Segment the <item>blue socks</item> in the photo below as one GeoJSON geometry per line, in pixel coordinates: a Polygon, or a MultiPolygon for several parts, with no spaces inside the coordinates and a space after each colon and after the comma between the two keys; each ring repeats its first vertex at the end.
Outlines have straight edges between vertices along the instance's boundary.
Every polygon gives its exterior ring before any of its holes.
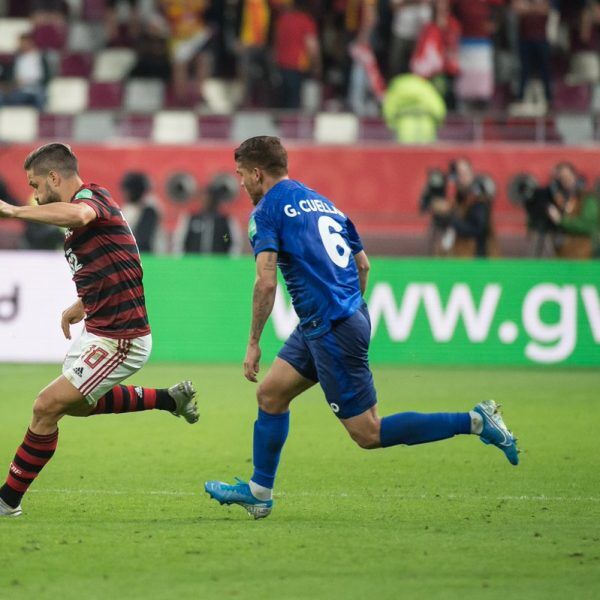
{"type": "MultiPolygon", "coordinates": [[[[469,413],[435,413],[427,414],[412,412],[404,412],[382,418],[380,436],[382,448],[401,444],[412,445],[431,442],[450,438],[458,434],[471,434],[471,417],[469,413]]],[[[251,481],[260,486],[273,489],[281,452],[288,435],[290,415],[289,411],[282,414],[270,414],[259,409],[257,419],[254,425],[253,458],[254,470],[251,481]]]]}
{"type": "Polygon", "coordinates": [[[279,462],[281,450],[286,440],[289,429],[289,411],[282,414],[270,414],[259,409],[257,419],[254,425],[253,454],[254,472],[251,479],[254,483],[267,488],[273,488],[275,477],[279,462]]]}
{"type": "Polygon", "coordinates": [[[388,416],[381,419],[380,439],[382,448],[401,444],[412,445],[431,442],[450,438],[458,434],[471,434],[471,418],[469,413],[437,413],[425,414],[413,412],[405,412],[388,416]]]}

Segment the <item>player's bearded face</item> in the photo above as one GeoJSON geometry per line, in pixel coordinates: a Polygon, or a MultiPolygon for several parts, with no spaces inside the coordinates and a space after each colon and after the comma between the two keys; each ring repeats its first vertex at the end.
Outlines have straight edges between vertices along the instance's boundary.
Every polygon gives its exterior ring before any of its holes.
{"type": "Polygon", "coordinates": [[[36,175],[32,171],[28,171],[27,174],[29,184],[33,190],[34,195],[34,199],[38,205],[42,205],[62,201],[56,189],[52,186],[48,176],[36,175]]]}
{"type": "Polygon", "coordinates": [[[59,202],[61,201],[59,194],[51,188],[50,184],[46,181],[44,184],[44,189],[43,198],[39,194],[37,200],[38,204],[45,204],[59,202]]]}

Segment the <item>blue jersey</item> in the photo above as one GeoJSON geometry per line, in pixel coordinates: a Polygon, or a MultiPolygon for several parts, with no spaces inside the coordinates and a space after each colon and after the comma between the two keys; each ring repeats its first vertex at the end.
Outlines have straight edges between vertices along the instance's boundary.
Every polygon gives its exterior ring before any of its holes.
{"type": "Polygon", "coordinates": [[[304,335],[309,339],[317,338],[330,330],[331,322],[351,316],[363,303],[357,270],[353,255],[363,250],[360,238],[352,222],[327,199],[301,183],[293,180],[283,180],[277,184],[261,199],[250,217],[249,236],[255,256],[264,251],[274,251],[278,253],[278,263],[288,289],[304,335]]]}

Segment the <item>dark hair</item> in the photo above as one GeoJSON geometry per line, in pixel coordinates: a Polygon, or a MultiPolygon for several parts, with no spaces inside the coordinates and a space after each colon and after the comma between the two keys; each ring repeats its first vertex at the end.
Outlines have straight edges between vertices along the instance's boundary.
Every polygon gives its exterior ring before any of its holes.
{"type": "Polygon", "coordinates": [[[283,176],[287,174],[288,167],[287,160],[287,153],[279,138],[270,136],[258,136],[245,140],[234,152],[235,161],[248,168],[258,168],[273,176],[283,176]]]}
{"type": "Polygon", "coordinates": [[[132,172],[127,172],[123,177],[120,183],[121,188],[128,196],[128,200],[132,203],[138,203],[142,198],[151,188],[150,180],[146,174],[141,172],[134,171],[132,172]]]}
{"type": "Polygon", "coordinates": [[[78,173],[78,162],[76,157],[68,145],[60,143],[50,143],[36,149],[29,154],[24,163],[24,170],[32,170],[37,174],[46,175],[53,170],[58,172],[65,176],[71,176],[78,173]]]}

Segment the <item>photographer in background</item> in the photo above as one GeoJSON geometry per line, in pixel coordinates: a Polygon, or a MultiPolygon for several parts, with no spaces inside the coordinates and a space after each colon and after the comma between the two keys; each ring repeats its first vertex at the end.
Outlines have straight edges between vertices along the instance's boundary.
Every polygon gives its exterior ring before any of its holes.
{"type": "Polygon", "coordinates": [[[174,177],[180,177],[182,182],[187,181],[188,188],[181,195],[178,201],[191,201],[193,205],[191,211],[180,220],[175,237],[174,249],[176,253],[217,254],[239,255],[241,251],[242,237],[237,222],[222,211],[222,205],[233,200],[238,194],[237,180],[228,174],[219,174],[212,179],[206,188],[199,188],[189,175],[179,174],[174,177]]]}
{"type": "Polygon", "coordinates": [[[123,177],[120,183],[121,192],[125,201],[123,208],[124,217],[130,225],[136,239],[141,253],[153,253],[157,251],[157,239],[160,227],[160,214],[157,208],[157,200],[151,192],[151,184],[147,174],[140,172],[127,172],[123,177]]]}
{"type": "Polygon", "coordinates": [[[493,182],[487,177],[475,175],[470,161],[464,157],[451,163],[445,200],[437,199],[431,204],[431,211],[434,219],[438,219],[438,223],[446,223],[445,231],[441,239],[441,246],[444,253],[457,257],[482,257],[498,255],[491,220],[491,205],[495,192],[493,182]]]}
{"type": "Polygon", "coordinates": [[[549,220],[556,228],[553,238],[556,255],[562,258],[575,259],[588,259],[597,254],[600,248],[600,210],[598,197],[593,193],[585,190],[583,180],[578,174],[574,166],[568,162],[561,162],[555,168],[554,177],[547,189],[547,193],[551,196],[546,208],[549,220]]]}

